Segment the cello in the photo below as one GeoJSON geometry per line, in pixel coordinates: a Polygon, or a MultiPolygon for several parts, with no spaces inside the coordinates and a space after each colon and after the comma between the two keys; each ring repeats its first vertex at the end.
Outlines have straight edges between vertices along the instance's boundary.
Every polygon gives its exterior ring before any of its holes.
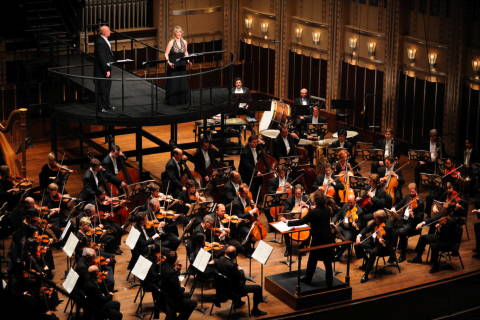
{"type": "MultiPolygon", "coordinates": [[[[296,232],[291,235],[291,239],[294,240],[299,241],[303,241],[307,240],[310,236],[310,231],[309,230],[305,231],[296,232]]],[[[309,212],[309,208],[307,205],[303,205],[299,204],[299,205],[294,206],[291,212],[299,212],[300,214],[299,218],[301,219],[305,217],[308,213],[309,212]]],[[[303,198],[303,194],[302,192],[302,196],[303,198]]]]}
{"type": "MultiPolygon", "coordinates": [[[[381,178],[381,180],[385,181],[384,189],[387,194],[392,198],[392,203],[395,204],[396,200],[395,194],[396,190],[399,186],[399,182],[396,173],[400,170],[407,165],[408,165],[409,162],[407,162],[392,172],[386,173],[385,177],[381,178]]],[[[395,161],[393,165],[392,167],[396,166],[395,165],[395,161]]]]}
{"type": "MultiPolygon", "coordinates": [[[[244,241],[241,243],[244,244],[248,241],[249,238],[252,242],[256,242],[265,239],[267,236],[267,230],[265,226],[260,222],[258,218],[259,214],[255,214],[251,216],[250,221],[252,224],[248,234],[244,241]]],[[[257,205],[260,193],[260,189],[259,191],[258,189],[256,201],[257,202],[253,203],[253,207],[258,209],[257,205]]],[[[249,212],[253,210],[252,205],[247,205],[244,210],[245,212],[249,212]]]]}

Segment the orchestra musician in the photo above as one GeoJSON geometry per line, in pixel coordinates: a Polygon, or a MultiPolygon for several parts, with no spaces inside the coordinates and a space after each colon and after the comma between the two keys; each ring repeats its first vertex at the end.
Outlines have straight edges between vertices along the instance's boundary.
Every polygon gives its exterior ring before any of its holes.
{"type": "Polygon", "coordinates": [[[219,155],[220,150],[209,141],[211,140],[205,138],[200,141],[200,147],[196,151],[191,160],[195,164],[194,171],[199,173],[204,181],[207,182],[209,181],[209,173],[210,169],[217,167],[217,163],[216,159],[220,156],[219,155]]]}
{"type": "Polygon", "coordinates": [[[121,200],[117,201],[107,196],[107,194],[103,188],[99,188],[97,195],[97,207],[100,219],[101,222],[114,238],[113,245],[115,246],[110,250],[115,254],[119,255],[123,253],[121,249],[120,251],[121,238],[123,234],[123,230],[121,226],[117,221],[116,216],[121,214],[120,212],[123,208],[125,211],[125,204],[126,200],[121,200]]]}
{"type": "Polygon", "coordinates": [[[419,198],[417,191],[416,184],[411,182],[408,186],[409,193],[399,201],[395,205],[392,209],[398,215],[398,220],[395,224],[395,234],[398,238],[398,247],[400,254],[398,262],[402,262],[406,260],[406,255],[408,243],[408,237],[418,234],[416,227],[422,220],[423,222],[425,208],[423,200],[419,198]]]}
{"type": "MultiPolygon", "coordinates": [[[[333,218],[331,222],[335,225],[343,240],[349,240],[354,241],[360,229],[360,220],[363,214],[362,209],[358,206],[356,202],[355,195],[350,195],[347,197],[347,201],[333,218]]],[[[347,248],[343,246],[342,247],[338,247],[338,249],[335,256],[335,260],[339,260],[347,248]]]]}
{"type": "Polygon", "coordinates": [[[305,117],[309,115],[310,113],[310,108],[313,103],[309,96],[308,90],[306,88],[302,88],[300,91],[300,96],[294,100],[294,104],[292,112],[292,116],[294,120],[295,127],[300,128],[298,127],[302,127],[305,121],[305,117]]]}
{"type": "Polygon", "coordinates": [[[244,183],[248,183],[252,181],[251,190],[254,195],[257,192],[260,182],[258,179],[254,179],[255,176],[260,177],[262,173],[256,170],[256,166],[258,161],[260,161],[261,153],[265,151],[260,149],[259,145],[263,144],[263,140],[259,139],[257,135],[251,135],[248,139],[247,144],[242,150],[240,154],[239,171],[241,178],[244,183]]]}
{"type": "MultiPolygon", "coordinates": [[[[126,172],[126,168],[125,163],[126,157],[118,145],[113,145],[109,153],[102,161],[102,166],[106,171],[109,176],[117,176],[119,172],[126,172]]],[[[121,181],[120,184],[114,180],[116,186],[118,190],[123,190],[128,187],[126,181],[121,181]]],[[[128,175],[128,173],[125,174],[128,175]]]]}
{"type": "Polygon", "coordinates": [[[324,173],[317,176],[312,186],[313,191],[320,190],[329,196],[333,197],[337,203],[339,203],[338,190],[344,190],[344,186],[339,179],[334,177],[332,167],[330,163],[326,163],[324,167],[324,173]]]}
{"type": "MultiPolygon", "coordinates": [[[[384,158],[391,157],[395,160],[398,160],[400,156],[400,143],[394,137],[393,129],[387,128],[384,133],[384,137],[382,139],[378,140],[374,143],[375,148],[380,149],[384,151],[384,158]]],[[[384,166],[384,161],[373,161],[371,167],[371,173],[378,173],[378,168],[384,166]]]]}
{"type": "MultiPolygon", "coordinates": [[[[239,191],[237,196],[230,205],[231,207],[231,214],[239,217],[240,219],[249,220],[254,216],[258,216],[260,213],[259,209],[256,207],[253,201],[249,196],[250,191],[247,185],[243,183],[240,186],[239,191]]],[[[242,242],[247,236],[250,230],[250,223],[242,222],[237,226],[236,231],[235,238],[242,242]]],[[[252,250],[251,243],[248,239],[245,244],[245,251],[248,255],[252,250]]]]}
{"type": "MultiPolygon", "coordinates": [[[[182,215],[178,213],[174,213],[171,217],[166,217],[160,222],[161,236],[162,246],[167,247],[172,250],[176,250],[181,243],[178,237],[178,233],[177,222],[181,220],[182,215]]],[[[156,198],[152,198],[149,202],[147,208],[147,217],[152,217],[153,220],[155,220],[156,215],[161,212],[160,200],[156,198]]],[[[154,233],[153,228],[149,228],[153,231],[150,233],[154,233]]]]}
{"type": "Polygon", "coordinates": [[[287,177],[287,170],[283,167],[279,167],[277,170],[277,174],[274,178],[269,181],[268,192],[270,194],[276,193],[279,189],[281,190],[285,190],[284,192],[291,187],[290,183],[292,180],[290,176],[287,177]]]}
{"type": "Polygon", "coordinates": [[[456,189],[459,189],[460,183],[463,179],[459,170],[457,170],[452,159],[448,158],[444,160],[444,167],[442,171],[441,172],[442,176],[444,176],[443,181],[452,183],[456,189]]]}
{"type": "Polygon", "coordinates": [[[83,248],[87,247],[91,247],[95,244],[102,247],[100,251],[102,256],[107,256],[113,258],[116,250],[117,244],[115,243],[115,239],[107,229],[101,224],[96,225],[96,229],[92,225],[92,221],[96,215],[95,206],[91,204],[87,204],[84,209],[87,216],[84,216],[79,219],[79,227],[76,235],[79,240],[79,242],[76,248],[77,257],[80,257],[82,252],[83,248]]]}
{"type": "Polygon", "coordinates": [[[241,78],[235,78],[234,81],[234,86],[232,90],[232,104],[236,107],[235,109],[237,114],[245,114],[250,117],[254,117],[254,113],[251,111],[249,109],[252,99],[249,88],[245,87],[241,78]]]}
{"type": "Polygon", "coordinates": [[[226,204],[230,203],[236,197],[239,190],[240,186],[242,183],[242,179],[240,173],[236,171],[232,171],[230,175],[230,179],[225,183],[223,190],[223,203],[226,204]]]}
{"type": "MultiPolygon", "coordinates": [[[[341,129],[337,131],[338,136],[338,140],[330,144],[329,148],[342,148],[347,149],[349,155],[353,155],[353,145],[351,142],[347,140],[347,132],[345,129],[341,129]]],[[[352,159],[351,158],[353,164],[353,159],[352,159]]]]}
{"type": "Polygon", "coordinates": [[[439,252],[442,250],[458,250],[459,238],[461,235],[459,225],[452,215],[454,210],[445,210],[445,214],[440,214],[432,218],[425,220],[417,225],[415,229],[419,230],[427,225],[433,225],[435,232],[427,234],[421,235],[415,248],[416,256],[407,262],[414,263],[422,263],[422,256],[427,244],[430,244],[432,268],[430,269],[430,273],[434,273],[439,271],[439,252]]]}
{"type": "Polygon", "coordinates": [[[394,191],[390,195],[394,200],[402,198],[401,189],[405,181],[402,173],[398,164],[393,157],[386,157],[384,161],[384,166],[378,168],[377,172],[380,178],[380,181],[384,186],[385,191],[389,192],[394,191]],[[396,181],[392,181],[393,176],[396,181]]]}
{"type": "Polygon", "coordinates": [[[165,173],[164,175],[165,179],[162,178],[162,181],[168,188],[165,193],[173,195],[176,199],[178,197],[181,191],[185,191],[186,187],[182,185],[181,178],[184,173],[184,170],[181,161],[186,161],[187,159],[186,155],[184,155],[182,150],[178,148],[174,148],[172,152],[172,157],[167,163],[165,167],[165,173]]]}
{"type": "Polygon", "coordinates": [[[435,173],[438,169],[438,161],[442,159],[442,157],[446,155],[444,146],[440,136],[436,129],[431,129],[429,132],[429,138],[427,142],[422,145],[422,149],[426,150],[430,152],[430,161],[426,162],[424,161],[419,161],[415,168],[415,181],[418,188],[420,185],[420,173],[435,173]]]}
{"type": "Polygon", "coordinates": [[[278,137],[274,140],[273,145],[273,156],[278,160],[283,157],[291,156],[296,154],[296,146],[299,142],[299,138],[297,134],[293,132],[289,133],[288,126],[284,125],[280,129],[280,133],[278,137]]]}
{"type": "MultiPolygon", "coordinates": [[[[321,192],[316,191],[313,196],[315,208],[309,210],[307,214],[300,219],[287,221],[286,217],[281,217],[280,220],[287,223],[288,226],[296,226],[306,224],[310,224],[311,243],[311,247],[334,242],[330,228],[330,211],[326,205],[327,199],[321,192]]],[[[301,278],[301,281],[308,284],[311,284],[318,260],[323,261],[325,268],[325,277],[327,286],[331,287],[333,283],[332,252],[331,248],[319,250],[311,251],[308,259],[306,272],[305,276],[301,278]]]]}
{"type": "Polygon", "coordinates": [[[369,189],[366,194],[362,197],[357,197],[357,202],[360,202],[360,206],[364,212],[360,224],[363,229],[366,226],[367,222],[373,218],[373,213],[379,210],[383,210],[385,208],[392,207],[392,201],[390,197],[383,189],[380,185],[380,179],[378,174],[370,174],[368,181],[369,185],[369,189]]]}
{"type": "MultiPolygon", "coordinates": [[[[474,225],[475,241],[475,248],[473,249],[474,255],[471,257],[478,259],[480,259],[480,222],[476,222],[474,225]]],[[[472,215],[474,212],[477,216],[477,220],[478,219],[480,218],[480,201],[476,200],[474,204],[474,208],[472,211],[472,215]]]]}
{"type": "Polygon", "coordinates": [[[120,186],[121,184],[120,180],[115,176],[108,173],[102,166],[98,159],[92,158],[90,161],[89,168],[85,172],[83,178],[83,188],[80,194],[80,200],[90,203],[95,203],[96,197],[99,187],[103,187],[104,190],[109,190],[107,183],[120,186]]]}
{"type": "Polygon", "coordinates": [[[258,305],[263,302],[262,287],[258,285],[247,285],[244,271],[236,262],[237,251],[234,246],[230,245],[226,249],[223,255],[215,261],[216,269],[229,280],[229,284],[233,298],[233,308],[240,308],[244,303],[240,298],[249,293],[253,293],[253,305],[251,311],[252,316],[257,317],[268,314],[267,313],[259,309],[258,305]]]}
{"type": "Polygon", "coordinates": [[[376,257],[380,255],[390,255],[389,262],[393,262],[395,254],[393,250],[393,232],[388,224],[386,224],[387,220],[387,216],[385,211],[382,209],[374,212],[373,217],[373,221],[369,222],[367,226],[363,228],[357,236],[355,249],[357,253],[357,256],[361,256],[365,255],[365,260],[366,258],[364,269],[365,272],[361,279],[361,283],[367,282],[369,279],[368,277],[374,265],[376,257]],[[361,238],[365,236],[364,240],[361,238]]]}
{"type": "Polygon", "coordinates": [[[478,161],[478,157],[477,150],[473,148],[473,142],[470,138],[466,138],[464,144],[464,148],[463,153],[460,158],[461,162],[464,166],[463,172],[464,174],[466,184],[464,190],[465,194],[473,195],[476,189],[478,183],[472,165],[478,161]]]}
{"type": "Polygon", "coordinates": [[[181,265],[177,264],[177,253],[173,250],[161,250],[165,252],[164,260],[160,265],[160,288],[164,294],[163,295],[166,311],[166,319],[179,319],[188,320],[190,316],[197,304],[197,302],[191,299],[191,295],[185,292],[185,288],[180,285],[179,277],[181,265]]]}
{"type": "Polygon", "coordinates": [[[56,183],[62,189],[66,181],[67,173],[73,173],[74,171],[70,169],[65,166],[60,165],[56,160],[54,152],[49,152],[47,158],[47,163],[43,165],[43,166],[39,174],[39,179],[40,187],[43,191],[51,183],[56,183]]]}
{"type": "Polygon", "coordinates": [[[296,184],[293,190],[292,196],[287,199],[285,206],[285,211],[287,212],[291,212],[295,208],[299,208],[308,207],[307,203],[308,197],[304,192],[303,186],[299,184],[296,184]]]}
{"type": "MultiPolygon", "coordinates": [[[[159,223],[158,230],[155,230],[149,234],[147,231],[148,223],[148,217],[147,212],[139,212],[134,218],[134,223],[132,227],[133,228],[140,232],[140,236],[139,236],[134,248],[131,252],[131,258],[128,264],[127,269],[132,270],[136,263],[140,255],[144,256],[148,256],[149,252],[153,252],[155,248],[165,247],[163,243],[159,242],[161,235],[160,230],[165,227],[166,222],[162,221],[159,223]]],[[[154,228],[150,227],[149,230],[154,228]]]]}

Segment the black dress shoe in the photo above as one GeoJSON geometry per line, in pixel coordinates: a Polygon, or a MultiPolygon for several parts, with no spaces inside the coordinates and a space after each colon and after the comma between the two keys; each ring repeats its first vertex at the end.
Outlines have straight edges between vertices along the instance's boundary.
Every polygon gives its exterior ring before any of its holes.
{"type": "Polygon", "coordinates": [[[257,308],[256,309],[252,309],[251,312],[252,316],[253,316],[257,317],[266,315],[267,313],[257,308]]]}
{"type": "Polygon", "coordinates": [[[429,273],[433,273],[431,274],[438,272],[439,272],[439,268],[438,266],[434,266],[430,269],[429,273]]]}
{"type": "Polygon", "coordinates": [[[313,279],[310,279],[304,276],[305,277],[301,277],[300,281],[303,283],[307,284],[311,284],[312,280],[313,279]]]}
{"type": "Polygon", "coordinates": [[[416,263],[420,264],[423,263],[421,257],[417,256],[416,256],[412,259],[408,260],[409,263],[416,263]]]}
{"type": "Polygon", "coordinates": [[[395,263],[395,258],[394,257],[390,257],[387,262],[391,264],[394,263],[395,263]]]}
{"type": "Polygon", "coordinates": [[[244,301],[240,301],[240,302],[234,304],[234,309],[238,309],[242,307],[245,303],[244,301]]]}
{"type": "Polygon", "coordinates": [[[361,279],[360,282],[363,283],[367,282],[369,279],[367,274],[364,274],[361,279]]]}

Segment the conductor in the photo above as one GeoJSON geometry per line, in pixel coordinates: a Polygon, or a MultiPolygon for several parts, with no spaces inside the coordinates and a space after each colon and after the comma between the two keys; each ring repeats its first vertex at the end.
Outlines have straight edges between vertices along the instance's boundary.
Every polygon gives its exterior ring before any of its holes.
{"type": "MultiPolygon", "coordinates": [[[[105,25],[101,25],[98,30],[99,34],[96,39],[94,45],[94,55],[95,59],[94,66],[94,77],[99,78],[111,78],[111,68],[109,63],[114,61],[113,53],[111,49],[111,45],[108,39],[111,33],[109,26],[105,25]]],[[[115,109],[110,103],[110,98],[111,80],[95,80],[95,88],[97,107],[97,112],[104,112],[111,111],[115,109]]]]}

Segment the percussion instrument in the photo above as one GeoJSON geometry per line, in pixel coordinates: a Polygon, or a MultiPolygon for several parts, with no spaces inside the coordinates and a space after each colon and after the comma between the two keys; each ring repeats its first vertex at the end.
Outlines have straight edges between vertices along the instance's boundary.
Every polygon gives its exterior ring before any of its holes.
{"type": "MultiPolygon", "coordinates": [[[[347,132],[347,138],[352,138],[356,137],[359,133],[355,131],[349,130],[347,132]]],[[[333,136],[333,138],[338,138],[338,133],[334,133],[333,136]]]]}

